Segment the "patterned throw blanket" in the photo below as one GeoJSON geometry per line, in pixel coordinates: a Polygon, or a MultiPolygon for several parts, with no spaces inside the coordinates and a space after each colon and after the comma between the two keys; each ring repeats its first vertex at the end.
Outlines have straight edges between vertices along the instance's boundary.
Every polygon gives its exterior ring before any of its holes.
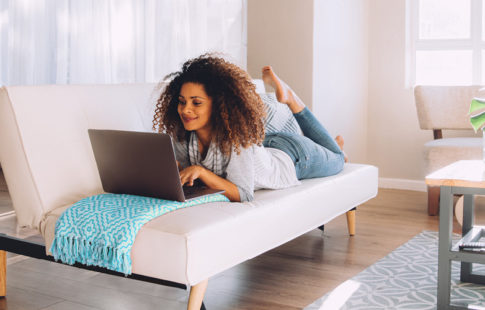
{"type": "Polygon", "coordinates": [[[131,274],[131,260],[130,253],[138,230],[147,222],[163,214],[179,209],[205,203],[229,200],[221,194],[210,195],[184,202],[179,202],[153,198],[123,194],[102,194],[93,196],[80,200],[65,211],[56,222],[55,235],[51,250],[55,259],[71,265],[77,262],[87,265],[95,265],[126,274],[131,274]]]}

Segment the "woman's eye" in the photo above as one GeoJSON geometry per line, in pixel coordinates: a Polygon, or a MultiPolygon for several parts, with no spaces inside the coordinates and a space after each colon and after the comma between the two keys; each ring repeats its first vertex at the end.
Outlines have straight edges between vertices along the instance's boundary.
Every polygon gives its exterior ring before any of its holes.
{"type": "Polygon", "coordinates": [[[192,103],[196,106],[200,105],[203,103],[201,102],[195,101],[192,103]]]}
{"type": "Polygon", "coordinates": [[[185,102],[179,100],[178,103],[180,105],[185,105],[185,102]]]}

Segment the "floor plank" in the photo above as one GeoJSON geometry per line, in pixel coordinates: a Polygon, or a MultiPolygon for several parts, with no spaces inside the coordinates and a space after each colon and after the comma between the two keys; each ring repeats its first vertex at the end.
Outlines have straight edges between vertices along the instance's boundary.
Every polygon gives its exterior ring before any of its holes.
{"type": "MultiPolygon", "coordinates": [[[[427,216],[426,193],[411,191],[380,189],[378,197],[357,208],[356,219],[356,236],[348,237],[345,214],[325,225],[325,233],[314,230],[264,254],[230,269],[211,279],[206,295],[205,304],[209,310],[236,309],[289,309],[301,309],[386,255],[423,230],[438,230],[438,217],[427,216]]],[[[7,276],[7,298],[0,300],[0,309],[50,310],[65,309],[87,310],[92,309],[184,309],[187,298],[186,291],[78,269],[68,266],[28,258],[23,260],[10,255],[7,276]]],[[[36,238],[31,232],[16,229],[15,217],[0,218],[0,230],[36,238]]],[[[485,224],[485,199],[480,197],[477,201],[477,223],[485,224]]],[[[8,192],[0,192],[0,198],[10,203],[8,192]]],[[[453,230],[458,231],[459,227],[455,221],[453,230]]]]}
{"type": "MultiPolygon", "coordinates": [[[[182,309],[186,300],[175,301],[167,299],[165,295],[157,296],[126,290],[121,287],[109,288],[97,285],[96,281],[86,282],[80,281],[76,278],[67,279],[54,274],[46,276],[46,274],[41,272],[26,272],[14,264],[9,266],[7,274],[7,301],[9,301],[9,287],[22,288],[39,295],[55,297],[62,300],[84,305],[96,309],[124,309],[128,310],[137,309],[160,309],[162,304],[164,309],[182,309]]],[[[131,280],[119,277],[116,281],[122,282],[131,280]]],[[[35,307],[26,309],[39,309],[37,306],[35,307]]]]}
{"type": "Polygon", "coordinates": [[[64,302],[57,303],[53,305],[42,309],[43,310],[96,310],[96,308],[94,308],[80,304],[76,303],[63,301],[64,302]]]}
{"type": "Polygon", "coordinates": [[[20,310],[41,309],[58,303],[63,301],[61,298],[42,294],[25,288],[20,288],[9,285],[7,287],[7,297],[3,298],[0,298],[0,309],[5,310],[20,310]]]}

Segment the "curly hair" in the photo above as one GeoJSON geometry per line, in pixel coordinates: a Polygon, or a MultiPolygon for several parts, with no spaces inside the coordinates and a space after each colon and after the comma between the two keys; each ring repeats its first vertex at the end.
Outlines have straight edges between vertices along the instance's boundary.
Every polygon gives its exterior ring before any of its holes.
{"type": "Polygon", "coordinates": [[[234,149],[239,155],[241,147],[246,148],[254,144],[261,145],[264,138],[264,120],[265,114],[264,105],[248,73],[236,65],[212,54],[205,54],[196,58],[186,61],[183,65],[181,70],[167,75],[164,80],[170,80],[163,90],[157,102],[153,122],[153,129],[159,132],[166,132],[178,141],[187,141],[190,133],[185,130],[177,110],[180,92],[183,84],[191,82],[203,86],[206,93],[212,100],[212,109],[211,120],[213,127],[212,138],[224,155],[229,155],[234,149]]]}

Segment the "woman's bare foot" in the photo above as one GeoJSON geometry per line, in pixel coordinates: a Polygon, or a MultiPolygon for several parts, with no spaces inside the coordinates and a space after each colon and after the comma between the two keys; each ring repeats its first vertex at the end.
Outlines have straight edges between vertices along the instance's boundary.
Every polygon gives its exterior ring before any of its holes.
{"type": "Polygon", "coordinates": [[[299,113],[305,108],[305,104],[301,100],[288,85],[277,76],[273,71],[271,66],[265,66],[262,70],[262,77],[263,81],[273,87],[275,90],[277,100],[282,103],[287,104],[290,109],[293,113],[299,113]]]}
{"type": "Polygon", "coordinates": [[[342,136],[338,135],[339,136],[335,137],[335,140],[338,145],[344,154],[344,160],[346,163],[350,160],[348,160],[348,156],[345,153],[343,149],[344,145],[344,140],[342,136]]]}

